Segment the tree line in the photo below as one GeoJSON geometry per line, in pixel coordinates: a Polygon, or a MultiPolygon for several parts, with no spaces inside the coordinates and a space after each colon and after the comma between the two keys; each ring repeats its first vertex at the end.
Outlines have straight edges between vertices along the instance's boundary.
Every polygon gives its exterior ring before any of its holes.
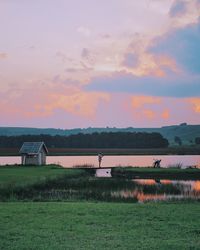
{"type": "Polygon", "coordinates": [[[195,144],[196,144],[200,145],[200,137],[196,137],[195,140],[195,144]]]}
{"type": "Polygon", "coordinates": [[[65,136],[55,135],[57,136],[45,135],[32,135],[10,136],[0,136],[0,148],[19,148],[25,142],[30,142],[41,141],[45,142],[46,146],[52,148],[163,148],[168,147],[169,144],[167,139],[163,138],[161,134],[157,133],[135,132],[134,133],[128,132],[114,132],[106,133],[105,132],[101,133],[85,134],[80,133],[75,135],[65,136]]]}

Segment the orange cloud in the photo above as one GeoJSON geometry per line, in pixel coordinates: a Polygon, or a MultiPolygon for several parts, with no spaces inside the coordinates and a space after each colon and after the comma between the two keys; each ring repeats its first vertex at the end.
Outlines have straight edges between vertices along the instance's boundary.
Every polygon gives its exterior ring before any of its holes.
{"type": "Polygon", "coordinates": [[[88,117],[93,118],[96,114],[96,112],[99,102],[108,102],[110,98],[108,94],[102,93],[98,93],[94,92],[88,93],[80,91],[77,92],[69,95],[69,94],[48,93],[48,94],[42,97],[44,98],[37,103],[35,105],[34,103],[31,109],[27,111],[24,110],[24,115],[30,118],[31,117],[46,117],[52,115],[56,109],[61,109],[73,114],[76,115],[84,117],[88,117]]]}
{"type": "Polygon", "coordinates": [[[167,120],[168,118],[169,120],[170,114],[168,109],[166,109],[166,111],[165,109],[161,115],[162,118],[167,120]]]}
{"type": "Polygon", "coordinates": [[[144,60],[144,64],[143,69],[144,67],[143,75],[152,75],[158,77],[164,77],[167,75],[166,70],[167,69],[171,70],[173,72],[178,72],[179,70],[177,66],[176,61],[168,56],[164,55],[145,55],[148,56],[149,60],[148,61],[144,60]]]}
{"type": "Polygon", "coordinates": [[[147,96],[134,96],[133,98],[132,96],[131,105],[134,109],[140,108],[147,104],[160,104],[161,102],[161,98],[157,97],[147,96]]]}
{"type": "Polygon", "coordinates": [[[176,61],[171,57],[165,54],[166,55],[155,55],[149,52],[148,49],[149,45],[152,43],[152,39],[148,37],[142,36],[135,36],[133,41],[132,41],[124,54],[124,58],[123,58],[121,66],[122,70],[123,70],[134,75],[141,76],[149,76],[163,77],[167,75],[167,70],[173,71],[174,72],[178,72],[179,70],[176,61]]]}
{"type": "Polygon", "coordinates": [[[54,101],[50,103],[45,107],[48,112],[49,112],[54,109],[59,108],[67,111],[74,114],[83,116],[87,117],[91,117],[95,115],[98,104],[100,101],[104,101],[108,102],[109,100],[109,94],[94,92],[89,93],[80,91],[71,95],[58,95],[50,94],[50,99],[54,101]]]}
{"type": "Polygon", "coordinates": [[[193,106],[194,111],[198,113],[200,113],[200,98],[190,98],[189,101],[193,106]]]}
{"type": "Polygon", "coordinates": [[[155,112],[153,110],[147,109],[143,111],[143,114],[149,119],[154,119],[155,117],[155,112]]]}
{"type": "Polygon", "coordinates": [[[33,85],[26,89],[17,91],[18,90],[11,90],[6,92],[6,98],[2,98],[0,101],[0,109],[2,116],[6,117],[9,116],[14,118],[17,114],[18,118],[26,118],[47,117],[53,115],[56,110],[60,109],[72,114],[88,118],[88,117],[92,118],[96,116],[96,113],[99,103],[104,102],[109,102],[110,98],[109,94],[101,92],[86,92],[82,90],[80,86],[66,85],[58,82],[52,86],[51,82],[43,85],[39,85],[35,84],[35,89],[33,85]]]}

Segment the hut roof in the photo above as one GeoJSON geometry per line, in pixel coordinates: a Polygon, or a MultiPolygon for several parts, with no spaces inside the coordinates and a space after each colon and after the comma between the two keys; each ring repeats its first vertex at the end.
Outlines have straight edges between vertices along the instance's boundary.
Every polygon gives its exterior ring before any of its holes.
{"type": "Polygon", "coordinates": [[[45,142],[24,142],[19,152],[21,154],[38,154],[42,148],[43,147],[47,154],[48,152],[47,148],[44,143],[45,142]]]}

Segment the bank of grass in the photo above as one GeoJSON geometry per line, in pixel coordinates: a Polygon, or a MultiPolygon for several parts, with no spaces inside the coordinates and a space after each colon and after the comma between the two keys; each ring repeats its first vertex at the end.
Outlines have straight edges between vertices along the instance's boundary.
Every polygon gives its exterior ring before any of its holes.
{"type": "Polygon", "coordinates": [[[41,192],[51,189],[58,188],[66,183],[66,184],[70,185],[70,183],[76,182],[79,180],[87,179],[91,174],[92,170],[76,169],[66,169],[56,165],[40,166],[41,167],[31,166],[19,166],[13,165],[15,166],[0,166],[0,201],[11,200],[30,200],[35,199],[39,196],[42,201],[41,192]]]}
{"type": "Polygon", "coordinates": [[[83,175],[84,175],[85,171],[80,169],[67,169],[62,167],[58,165],[35,166],[30,166],[12,165],[9,165],[5,166],[0,166],[0,187],[3,185],[19,185],[23,183],[23,185],[27,185],[36,183],[40,181],[43,181],[47,179],[54,179],[62,175],[68,176],[69,178],[72,177],[79,177],[83,175]]]}
{"type": "Polygon", "coordinates": [[[199,208],[199,203],[164,203],[133,204],[111,203],[99,203],[77,202],[73,203],[69,202],[65,203],[25,203],[0,203],[0,249],[21,250],[26,249],[49,250],[72,249],[70,250],[83,249],[146,249],[182,249],[200,249],[200,231],[199,227],[200,223],[199,208]]]}
{"type": "MultiPolygon", "coordinates": [[[[120,193],[121,190],[130,190],[141,189],[141,186],[132,181],[133,178],[172,179],[200,179],[200,169],[188,169],[184,170],[178,169],[163,169],[141,168],[113,168],[112,171],[114,178],[94,178],[94,169],[66,169],[52,165],[53,166],[33,167],[22,167],[18,166],[4,167],[0,167],[0,201],[63,201],[93,201],[126,202],[137,202],[137,196],[129,197],[118,195],[113,195],[113,192],[120,193]]],[[[143,185],[142,189],[145,194],[165,193],[168,194],[179,194],[181,193],[180,189],[175,188],[171,183],[158,188],[157,186],[148,186],[143,185]]]]}
{"type": "Polygon", "coordinates": [[[188,168],[184,169],[176,168],[159,168],[145,167],[147,168],[140,167],[136,168],[130,167],[115,167],[117,168],[112,168],[112,175],[115,177],[120,177],[132,179],[134,178],[151,179],[166,179],[187,180],[199,180],[200,178],[200,169],[194,168],[188,168]]]}
{"type": "Polygon", "coordinates": [[[42,167],[21,167],[0,167],[0,201],[78,201],[82,200],[87,201],[87,200],[98,201],[117,201],[136,202],[137,200],[133,198],[112,197],[111,190],[116,190],[122,188],[133,188],[134,183],[129,181],[124,180],[101,178],[94,178],[94,169],[69,169],[57,168],[56,166],[42,167]]]}

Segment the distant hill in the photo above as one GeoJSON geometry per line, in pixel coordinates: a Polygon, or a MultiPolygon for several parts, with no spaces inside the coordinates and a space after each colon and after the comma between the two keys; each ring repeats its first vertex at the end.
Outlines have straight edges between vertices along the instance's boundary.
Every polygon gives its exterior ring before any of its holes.
{"type": "Polygon", "coordinates": [[[185,123],[179,125],[167,126],[159,128],[135,128],[131,127],[125,128],[117,128],[113,127],[113,128],[108,127],[104,128],[91,128],[91,127],[82,129],[80,128],[72,129],[68,129],[40,128],[35,128],[13,127],[0,127],[0,135],[8,136],[29,135],[38,135],[42,134],[57,135],[66,135],[66,136],[79,133],[90,134],[96,132],[147,132],[151,133],[153,132],[157,132],[161,134],[168,140],[171,145],[177,145],[174,141],[174,136],[179,137],[184,145],[189,145],[194,144],[194,141],[196,137],[200,137],[200,125],[188,125],[185,123]]]}

